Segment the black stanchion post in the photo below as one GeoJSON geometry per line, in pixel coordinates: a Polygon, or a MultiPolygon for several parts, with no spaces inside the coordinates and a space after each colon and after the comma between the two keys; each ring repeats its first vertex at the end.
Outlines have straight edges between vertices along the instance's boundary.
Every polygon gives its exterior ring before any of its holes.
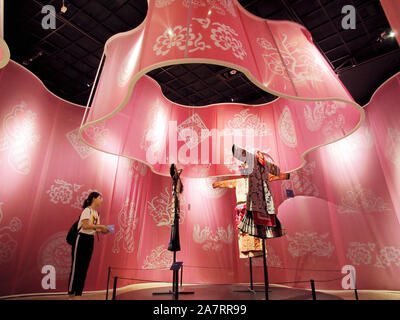
{"type": "Polygon", "coordinates": [[[106,293],[106,300],[108,300],[109,284],[111,271],[111,267],[109,265],[108,270],[107,282],[106,293]]]}
{"type": "Polygon", "coordinates": [[[254,290],[253,283],[252,265],[252,259],[249,255],[249,260],[250,276],[250,284],[251,290],[254,290]]]}
{"type": "Polygon", "coordinates": [[[179,289],[178,285],[179,281],[179,270],[175,270],[173,271],[174,275],[175,281],[173,285],[174,285],[174,299],[177,300],[178,300],[179,289]]]}
{"type": "Polygon", "coordinates": [[[315,285],[314,280],[311,279],[310,281],[311,283],[312,294],[313,300],[316,300],[316,298],[315,285]]]}
{"type": "Polygon", "coordinates": [[[183,265],[182,263],[181,270],[181,281],[180,285],[182,288],[183,284],[183,265]]]}
{"type": "Polygon", "coordinates": [[[264,274],[265,292],[265,296],[266,300],[270,300],[269,299],[268,291],[269,287],[268,272],[266,259],[265,248],[265,238],[263,238],[262,241],[263,259],[264,270],[264,274]]]}
{"type": "Polygon", "coordinates": [[[115,300],[116,296],[117,286],[118,277],[115,277],[114,280],[113,291],[112,300],[115,300]]]}
{"type": "Polygon", "coordinates": [[[356,287],[354,290],[355,294],[356,301],[357,300],[359,300],[357,289],[356,287]]]}
{"type": "MultiPolygon", "coordinates": [[[[172,292],[174,292],[176,278],[176,274],[177,273],[173,272],[172,288],[172,292]]],[[[174,251],[173,254],[173,264],[175,264],[176,260],[176,251],[174,251]]]]}

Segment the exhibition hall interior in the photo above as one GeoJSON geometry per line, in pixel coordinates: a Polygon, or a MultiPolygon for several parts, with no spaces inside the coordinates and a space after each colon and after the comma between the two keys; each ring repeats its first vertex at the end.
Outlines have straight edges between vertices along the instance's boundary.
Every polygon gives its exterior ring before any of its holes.
{"type": "Polygon", "coordinates": [[[24,1],[0,0],[0,253],[0,300],[400,300],[400,2],[391,0],[37,0],[24,1]]]}

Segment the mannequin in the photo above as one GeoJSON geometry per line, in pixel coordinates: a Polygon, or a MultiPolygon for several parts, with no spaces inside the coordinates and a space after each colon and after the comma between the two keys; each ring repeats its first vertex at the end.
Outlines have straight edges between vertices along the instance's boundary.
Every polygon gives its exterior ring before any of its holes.
{"type": "MultiPolygon", "coordinates": [[[[213,183],[213,188],[235,188],[236,194],[235,221],[237,229],[244,216],[246,213],[246,201],[248,186],[248,178],[239,178],[230,180],[220,181],[213,183]]],[[[238,234],[239,250],[240,258],[250,258],[262,256],[262,249],[261,238],[255,237],[243,232],[238,229],[238,234]]],[[[289,179],[289,173],[280,173],[280,176],[269,175],[269,181],[282,180],[289,179]]],[[[284,235],[284,234],[279,235],[279,232],[274,234],[278,237],[284,235]]],[[[275,217],[275,221],[280,222],[275,217]]],[[[272,237],[266,237],[269,238],[274,238],[272,237]]]]}
{"type": "Polygon", "coordinates": [[[290,179],[290,173],[281,173],[279,167],[265,159],[270,155],[258,151],[255,155],[233,144],[232,150],[234,157],[243,162],[240,168],[242,178],[212,183],[214,188],[221,187],[236,188],[237,205],[235,209],[238,232],[240,256],[249,258],[250,266],[251,292],[255,293],[253,288],[251,258],[254,256],[262,255],[264,268],[265,297],[268,301],[269,284],[266,257],[266,250],[265,239],[280,237],[286,234],[286,231],[282,229],[280,222],[276,216],[272,195],[269,186],[269,181],[284,179],[290,179]]]}
{"type": "MultiPolygon", "coordinates": [[[[182,168],[178,170],[175,164],[171,164],[170,169],[170,175],[173,181],[172,188],[172,203],[171,210],[174,216],[173,223],[171,226],[171,230],[170,239],[168,246],[168,251],[173,251],[173,266],[176,262],[176,252],[181,251],[179,231],[180,207],[180,195],[183,191],[183,185],[180,176],[182,172],[182,168]]],[[[173,294],[175,300],[178,300],[178,294],[194,294],[194,291],[179,291],[178,286],[179,277],[177,268],[173,271],[172,290],[165,292],[153,292],[153,295],[173,294]]],[[[181,279],[183,272],[183,267],[181,267],[181,279]]]]}
{"type": "MultiPolygon", "coordinates": [[[[180,176],[182,169],[178,170],[175,164],[170,165],[170,175],[173,181],[172,192],[172,212],[174,216],[174,221],[171,227],[171,232],[170,241],[168,246],[168,250],[174,252],[181,250],[180,246],[179,229],[180,195],[183,191],[183,185],[181,181],[180,176]]],[[[175,258],[174,261],[175,263],[175,258]]]]}
{"type": "MultiPolygon", "coordinates": [[[[290,179],[290,173],[281,173],[279,167],[272,163],[265,160],[265,154],[260,152],[261,164],[257,158],[258,165],[264,165],[268,171],[268,181],[265,189],[268,194],[267,199],[272,203],[268,205],[271,218],[265,220],[267,228],[266,232],[262,232],[258,235],[251,235],[244,230],[240,230],[239,226],[242,222],[244,217],[247,213],[247,209],[249,186],[249,176],[245,172],[245,167],[241,165],[242,172],[246,174],[240,178],[222,181],[219,181],[212,184],[214,188],[236,188],[236,205],[235,210],[236,226],[238,229],[238,234],[240,257],[241,258],[257,257],[262,255],[262,247],[261,238],[273,238],[282,236],[286,233],[281,227],[280,222],[276,216],[272,198],[269,189],[268,182],[278,180],[283,180],[290,179]],[[261,236],[265,233],[265,237],[261,236]]],[[[232,149],[235,155],[235,151],[241,153],[240,161],[247,157],[252,157],[252,155],[245,150],[237,147],[234,145],[232,149]]]]}

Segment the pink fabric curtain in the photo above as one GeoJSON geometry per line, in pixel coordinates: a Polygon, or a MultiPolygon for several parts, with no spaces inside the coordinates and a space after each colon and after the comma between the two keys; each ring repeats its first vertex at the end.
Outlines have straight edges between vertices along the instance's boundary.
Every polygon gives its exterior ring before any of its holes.
{"type": "MultiPolygon", "coordinates": [[[[116,225],[116,234],[102,237],[96,246],[85,290],[105,289],[108,265],[114,267],[113,274],[129,278],[153,281],[170,281],[171,276],[168,268],[172,260],[172,253],[167,250],[170,232],[171,215],[168,208],[171,203],[171,179],[155,174],[143,163],[115,157],[90,149],[78,140],[77,133],[84,108],[64,102],[51,95],[35,77],[20,66],[12,62],[5,69],[0,81],[1,103],[1,158],[0,176],[4,187],[0,189],[0,267],[1,295],[43,292],[41,267],[53,264],[57,273],[57,291],[66,291],[70,261],[70,248],[65,241],[66,232],[81,211],[80,206],[85,196],[92,190],[100,190],[106,199],[100,212],[102,223],[116,225]]],[[[352,264],[356,269],[358,289],[399,289],[400,285],[397,275],[400,263],[399,224],[399,152],[399,117],[396,105],[400,77],[396,76],[384,84],[366,107],[367,119],[359,130],[345,139],[310,153],[305,166],[292,174],[291,180],[271,182],[275,200],[279,208],[279,217],[288,233],[285,237],[267,241],[270,283],[316,280],[337,280],[317,283],[317,289],[341,289],[341,267],[352,264]],[[294,190],[295,198],[287,198],[286,189],[294,190]]],[[[185,188],[182,202],[181,251],[176,256],[185,264],[184,281],[199,283],[232,283],[248,281],[248,261],[239,258],[233,211],[236,199],[233,189],[212,189],[211,185],[217,178],[183,179],[185,188]]],[[[263,282],[261,258],[253,261],[255,281],[263,282]]],[[[288,283],[292,286],[309,287],[306,283],[288,283]]],[[[136,281],[119,281],[122,286],[136,281]]]]}
{"type": "Polygon", "coordinates": [[[296,23],[264,20],[250,14],[234,1],[209,8],[198,4],[189,7],[186,2],[177,1],[159,2],[149,2],[148,13],[143,23],[134,30],[114,36],[106,44],[104,66],[90,111],[81,130],[82,138],[92,147],[112,154],[125,156],[149,164],[153,172],[168,175],[168,163],[176,162],[184,168],[183,177],[205,177],[238,174],[237,164],[232,162],[231,148],[233,139],[237,139],[236,144],[268,152],[285,171],[298,169],[303,165],[301,157],[313,149],[344,137],[359,127],[365,117],[362,108],[357,105],[314,45],[308,31],[296,23]],[[280,98],[266,105],[251,106],[234,104],[223,104],[198,108],[178,105],[166,99],[155,82],[143,75],[155,68],[179,63],[207,63],[221,65],[241,71],[256,85],[280,98]],[[101,124],[109,132],[108,136],[97,136],[93,134],[101,124]],[[246,133],[244,129],[253,129],[252,135],[246,133]],[[322,127],[322,134],[315,134],[322,127]],[[171,130],[171,122],[177,124],[171,130]],[[203,130],[210,133],[202,135],[203,130]]]}

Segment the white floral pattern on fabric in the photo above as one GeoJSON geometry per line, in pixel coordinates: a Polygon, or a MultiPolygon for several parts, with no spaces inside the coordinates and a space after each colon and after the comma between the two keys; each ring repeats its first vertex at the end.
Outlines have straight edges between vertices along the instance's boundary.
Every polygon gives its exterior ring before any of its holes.
{"type": "Polygon", "coordinates": [[[296,232],[294,236],[286,235],[289,243],[288,250],[292,257],[300,257],[305,255],[310,254],[314,256],[325,257],[331,257],[334,250],[333,244],[329,241],[324,240],[329,237],[329,233],[327,233],[320,235],[316,232],[311,232],[306,231],[302,232],[296,232]]]}
{"type": "MultiPolygon", "coordinates": [[[[203,7],[203,8],[207,7],[213,12],[215,12],[221,15],[226,15],[226,13],[230,13],[233,17],[237,17],[233,1],[231,0],[182,0],[182,5],[187,8],[191,7],[195,9],[203,7]]],[[[163,8],[170,5],[176,1],[174,0],[156,0],[154,5],[158,8],[163,8]]]]}
{"type": "Polygon", "coordinates": [[[380,250],[379,254],[376,255],[376,262],[374,266],[380,268],[384,268],[389,267],[393,264],[398,267],[400,266],[400,249],[392,246],[388,247],[385,247],[380,250]]]}
{"type": "Polygon", "coordinates": [[[293,148],[297,147],[297,137],[294,122],[292,117],[291,112],[288,106],[285,106],[280,116],[278,123],[279,136],[286,146],[293,148]]]}
{"type": "Polygon", "coordinates": [[[375,245],[376,244],[372,243],[349,242],[349,247],[347,250],[346,257],[350,260],[353,265],[359,265],[364,264],[366,265],[371,264],[372,258],[371,252],[375,250],[375,245]]]}
{"type": "Polygon", "coordinates": [[[39,269],[40,271],[44,265],[51,265],[55,267],[56,271],[56,280],[63,280],[68,279],[70,271],[71,261],[71,246],[67,244],[65,240],[67,232],[59,232],[46,239],[40,248],[37,261],[39,269]]]}
{"type": "Polygon", "coordinates": [[[184,34],[186,27],[184,30],[182,26],[177,26],[172,30],[168,29],[160,36],[156,39],[156,42],[153,47],[153,51],[155,51],[156,55],[160,55],[164,56],[169,53],[170,49],[174,46],[177,46],[179,49],[184,50],[185,48],[184,34]],[[178,32],[178,35],[177,35],[173,32],[178,32]]]}
{"type": "Polygon", "coordinates": [[[385,155],[389,161],[391,161],[395,166],[400,167],[400,131],[394,128],[389,127],[387,130],[386,146],[385,151],[385,155]]]}
{"type": "Polygon", "coordinates": [[[373,191],[363,188],[360,184],[356,184],[353,189],[347,191],[341,198],[341,202],[338,208],[338,213],[366,213],[383,212],[392,210],[389,204],[385,202],[382,198],[375,195],[373,191]]]}
{"type": "Polygon", "coordinates": [[[95,152],[95,149],[92,148],[85,144],[80,140],[78,135],[79,129],[80,128],[77,128],[67,133],[66,136],[68,140],[81,158],[81,159],[85,159],[95,152]]]}
{"type": "Polygon", "coordinates": [[[315,103],[313,110],[309,105],[305,105],[304,112],[305,122],[308,129],[313,132],[320,130],[322,127],[322,131],[325,136],[331,138],[333,134],[339,133],[339,135],[343,135],[342,128],[344,127],[345,119],[343,114],[338,113],[338,109],[345,109],[346,105],[339,102],[334,102],[320,101],[315,103]]]}
{"type": "MultiPolygon", "coordinates": [[[[174,215],[172,211],[173,203],[172,193],[172,189],[168,187],[165,187],[164,191],[158,195],[154,197],[151,201],[148,201],[148,209],[150,214],[153,218],[154,222],[155,222],[157,227],[167,226],[169,227],[173,224],[174,220],[174,215]]],[[[185,215],[184,205],[185,201],[181,193],[180,198],[180,214],[179,212],[180,219],[179,221],[181,225],[184,221],[185,215]]]]}
{"type": "Polygon", "coordinates": [[[22,225],[22,221],[17,217],[13,217],[8,225],[1,227],[1,224],[3,220],[4,216],[3,208],[2,207],[4,203],[0,202],[0,265],[10,262],[14,256],[15,252],[16,252],[18,243],[11,235],[7,230],[11,232],[17,232],[21,229],[22,225]]]}
{"type": "Polygon", "coordinates": [[[331,141],[333,139],[338,139],[342,138],[344,134],[345,118],[343,114],[339,114],[336,119],[329,120],[324,128],[321,130],[324,135],[325,136],[327,141],[331,141]]]}
{"type": "Polygon", "coordinates": [[[202,28],[206,29],[210,26],[211,20],[208,18],[203,19],[201,18],[191,18],[194,20],[198,22],[202,27],[202,28]]]}
{"type": "Polygon", "coordinates": [[[283,77],[287,80],[289,80],[288,72],[291,80],[295,83],[299,83],[309,81],[323,82],[323,70],[325,70],[324,66],[317,63],[312,52],[298,45],[297,41],[291,41],[284,32],[282,35],[282,41],[278,44],[279,52],[271,43],[271,42],[264,38],[257,38],[257,42],[267,53],[262,55],[268,69],[273,73],[283,77]],[[281,62],[283,58],[284,64],[281,62]]]}
{"type": "Polygon", "coordinates": [[[129,198],[127,198],[123,206],[118,214],[118,220],[119,230],[116,232],[112,251],[115,255],[120,252],[119,243],[122,239],[122,244],[123,250],[127,253],[132,253],[134,249],[134,230],[136,230],[137,222],[136,211],[134,207],[134,201],[129,202],[129,198]]]}
{"type": "Polygon", "coordinates": [[[216,231],[212,231],[208,225],[201,230],[200,225],[195,225],[193,229],[193,239],[196,244],[201,244],[204,251],[221,251],[224,243],[227,244],[231,244],[233,240],[233,226],[229,225],[225,228],[218,226],[216,231]]]}
{"type": "Polygon", "coordinates": [[[70,183],[62,179],[54,179],[55,184],[51,185],[49,189],[45,193],[49,195],[51,203],[57,204],[60,203],[66,205],[71,205],[71,207],[81,210],[82,209],[82,205],[84,201],[88,196],[92,192],[100,192],[96,189],[90,189],[83,191],[79,194],[79,192],[83,186],[83,185],[75,183],[70,183]],[[75,196],[75,202],[72,201],[75,196]]]}
{"type": "MultiPolygon", "coordinates": [[[[51,185],[50,190],[45,191],[51,197],[50,201],[56,204],[60,202],[63,204],[68,204],[71,202],[73,195],[74,189],[73,185],[61,179],[55,179],[55,185],[51,185]]],[[[79,189],[81,186],[75,184],[75,188],[79,189]]]]}
{"type": "Polygon", "coordinates": [[[142,267],[144,269],[169,269],[171,266],[173,262],[173,253],[165,249],[163,245],[161,245],[151,251],[151,254],[146,257],[142,267]]]}
{"type": "Polygon", "coordinates": [[[250,130],[254,136],[272,136],[272,129],[267,127],[269,126],[261,120],[258,116],[251,113],[249,109],[244,109],[239,114],[235,114],[233,119],[229,120],[227,124],[226,134],[231,133],[242,133],[242,135],[246,135],[246,130],[250,130]]]}
{"type": "MultiPolygon", "coordinates": [[[[78,134],[79,132],[79,127],[66,134],[66,137],[80,157],[81,159],[85,159],[92,155],[96,150],[83,143],[79,138],[78,134]]],[[[99,146],[104,147],[107,142],[107,138],[109,134],[109,130],[105,128],[104,122],[100,124],[96,124],[85,129],[85,133],[87,136],[89,138],[99,146]]]]}
{"type": "Polygon", "coordinates": [[[28,175],[31,171],[31,162],[30,151],[40,140],[40,136],[37,132],[37,114],[28,109],[25,102],[21,102],[21,104],[14,106],[11,112],[6,114],[3,120],[3,127],[2,134],[0,131],[0,151],[8,151],[8,162],[12,169],[19,174],[28,175]]]}
{"type": "MultiPolygon", "coordinates": [[[[178,25],[173,28],[166,29],[162,35],[158,36],[154,45],[153,50],[157,56],[165,56],[175,47],[182,51],[186,50],[190,53],[200,50],[212,49],[212,46],[204,41],[202,33],[198,32],[197,36],[193,31],[191,23],[188,28],[178,25]]],[[[213,22],[208,18],[203,19],[201,18],[191,18],[201,25],[203,29],[208,29],[211,24],[212,26],[210,39],[214,41],[214,45],[225,51],[232,50],[233,55],[237,58],[243,60],[247,54],[243,47],[241,41],[237,39],[238,35],[236,31],[231,27],[217,22],[213,22]]]]}
{"type": "Polygon", "coordinates": [[[229,50],[231,49],[235,57],[239,58],[239,59],[243,60],[247,53],[246,53],[240,40],[237,39],[238,35],[235,30],[230,27],[226,25],[214,22],[216,23],[212,23],[213,26],[217,26],[217,28],[211,28],[211,39],[214,40],[214,44],[218,47],[225,51],[229,50]]]}
{"type": "Polygon", "coordinates": [[[364,243],[358,242],[350,242],[347,251],[346,256],[353,265],[369,265],[381,269],[385,269],[393,266],[400,267],[400,248],[392,246],[385,246],[378,250],[377,245],[371,242],[364,243]],[[373,260],[375,254],[375,263],[373,260]]]}
{"type": "MultiPolygon", "coordinates": [[[[234,17],[237,17],[237,15],[235,11],[235,8],[233,4],[233,1],[229,0],[212,0],[209,2],[217,2],[228,12],[234,17]]],[[[220,13],[224,15],[226,13],[220,13]]]]}
{"type": "Polygon", "coordinates": [[[232,0],[183,0],[181,4],[187,8],[191,7],[194,8],[206,7],[208,8],[213,12],[215,12],[221,15],[226,15],[226,11],[234,17],[238,17],[235,11],[234,5],[232,0]]]}
{"type": "Polygon", "coordinates": [[[178,134],[183,141],[185,141],[186,146],[190,149],[197,147],[201,142],[205,140],[209,137],[209,133],[208,129],[205,125],[200,116],[195,112],[193,115],[181,123],[177,128],[178,134]],[[185,134],[184,129],[188,129],[191,131],[186,131],[190,133],[195,133],[197,134],[189,135],[185,134]],[[206,130],[207,134],[202,135],[202,130],[206,130]]]}
{"type": "Polygon", "coordinates": [[[212,47],[208,45],[203,41],[202,42],[203,37],[199,32],[196,37],[195,33],[194,35],[191,25],[189,28],[178,25],[171,29],[166,29],[163,34],[158,37],[153,47],[153,51],[155,51],[156,55],[160,55],[164,56],[168,54],[173,47],[177,47],[178,49],[184,51],[188,46],[188,52],[193,52],[199,50],[204,50],[212,47]],[[188,41],[186,41],[186,38],[188,34],[188,41]]]}

